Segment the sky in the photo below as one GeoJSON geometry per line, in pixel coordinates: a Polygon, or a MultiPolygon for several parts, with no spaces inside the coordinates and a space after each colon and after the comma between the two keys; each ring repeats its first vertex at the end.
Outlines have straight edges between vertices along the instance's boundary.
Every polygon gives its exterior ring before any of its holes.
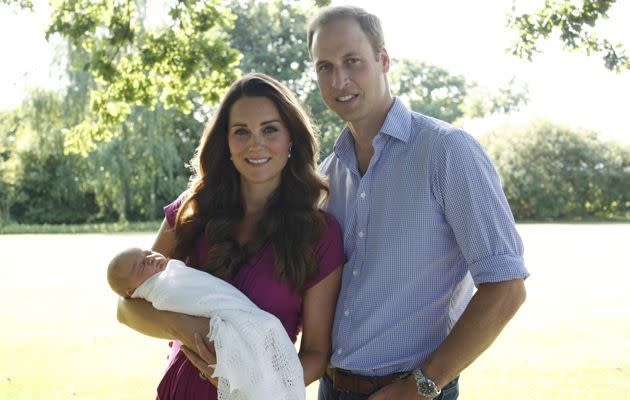
{"type": "MultiPolygon", "coordinates": [[[[563,50],[559,40],[550,40],[543,45],[544,53],[536,56],[532,63],[518,59],[504,52],[514,35],[505,27],[506,13],[512,8],[513,0],[416,0],[358,0],[354,1],[336,0],[332,4],[354,4],[365,8],[381,17],[385,34],[385,41],[390,57],[417,59],[439,66],[491,90],[504,86],[511,79],[515,77],[517,84],[528,84],[530,102],[521,112],[507,116],[465,123],[465,128],[475,134],[503,121],[523,122],[535,117],[543,117],[559,123],[597,131],[603,139],[630,143],[630,130],[626,124],[626,115],[630,110],[630,71],[617,74],[606,69],[600,56],[588,56],[563,50]]],[[[5,61],[0,64],[0,110],[15,107],[23,100],[28,88],[37,87],[57,89],[63,86],[59,67],[55,66],[55,46],[61,46],[59,42],[46,43],[43,33],[47,25],[47,2],[35,0],[36,10],[34,14],[12,12],[5,6],[0,6],[0,53],[5,61]]],[[[618,0],[609,12],[609,19],[599,22],[595,31],[615,42],[622,42],[630,49],[630,25],[626,22],[630,14],[630,1],[618,0]]],[[[514,0],[517,10],[530,11],[542,4],[543,0],[514,0]]]]}

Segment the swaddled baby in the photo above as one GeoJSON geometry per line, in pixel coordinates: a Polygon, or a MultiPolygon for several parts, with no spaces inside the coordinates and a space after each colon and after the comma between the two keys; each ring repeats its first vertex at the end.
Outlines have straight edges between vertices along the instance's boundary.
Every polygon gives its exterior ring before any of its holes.
{"type": "Polygon", "coordinates": [[[218,391],[219,399],[274,399],[301,400],[305,398],[303,370],[295,349],[280,321],[274,316],[260,309],[240,291],[228,283],[207,273],[189,267],[179,260],[168,259],[153,251],[132,248],[115,255],[108,267],[108,281],[112,289],[123,297],[142,298],[152,303],[156,309],[182,313],[210,318],[210,332],[207,339],[214,341],[217,363],[213,376],[219,379],[218,391]]]}

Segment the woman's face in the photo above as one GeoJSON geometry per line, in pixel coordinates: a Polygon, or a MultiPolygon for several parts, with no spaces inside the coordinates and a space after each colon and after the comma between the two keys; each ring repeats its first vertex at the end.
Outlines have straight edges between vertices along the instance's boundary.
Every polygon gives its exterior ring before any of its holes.
{"type": "Polygon", "coordinates": [[[233,163],[240,174],[242,185],[264,185],[273,191],[280,183],[282,170],[287,162],[291,146],[290,134],[275,105],[271,100],[265,97],[243,97],[234,103],[230,110],[228,120],[228,144],[233,163]]]}

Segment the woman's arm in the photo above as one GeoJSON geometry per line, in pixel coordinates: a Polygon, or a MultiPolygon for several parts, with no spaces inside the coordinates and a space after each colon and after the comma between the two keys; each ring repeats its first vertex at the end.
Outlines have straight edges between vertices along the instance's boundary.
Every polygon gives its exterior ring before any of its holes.
{"type": "Polygon", "coordinates": [[[152,250],[160,253],[166,257],[170,259],[173,255],[177,244],[175,232],[169,225],[168,221],[164,219],[160,227],[155,240],[152,247],[152,250]]]}
{"type": "Polygon", "coordinates": [[[209,333],[209,319],[204,317],[199,317],[166,311],[161,311],[154,308],[151,303],[141,299],[131,299],[119,298],[117,314],[118,321],[124,324],[142,334],[158,338],[173,340],[178,340],[190,348],[195,348],[194,332],[198,332],[205,336],[209,333]]]}
{"type": "Polygon", "coordinates": [[[341,282],[341,268],[336,268],[331,274],[306,291],[303,304],[303,329],[299,355],[304,371],[305,386],[318,379],[324,374],[329,361],[331,349],[331,333],[337,299],[341,282]]]}
{"type": "MultiPolygon", "coordinates": [[[[127,299],[121,298],[118,303],[117,315],[118,321],[143,334],[154,337],[166,339],[177,339],[190,348],[195,349],[194,331],[206,336],[209,331],[209,319],[155,309],[150,303],[142,299],[127,299]]],[[[176,243],[175,233],[169,226],[168,222],[164,219],[152,248],[169,258],[173,255],[176,243]]]]}

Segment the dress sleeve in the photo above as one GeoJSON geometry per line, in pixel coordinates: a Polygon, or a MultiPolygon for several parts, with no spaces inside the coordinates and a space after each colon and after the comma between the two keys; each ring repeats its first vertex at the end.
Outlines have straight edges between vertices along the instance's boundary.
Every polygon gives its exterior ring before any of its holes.
{"type": "Polygon", "coordinates": [[[170,228],[173,228],[175,224],[175,219],[179,208],[185,199],[187,195],[187,191],[185,191],[179,195],[178,198],[171,203],[163,207],[163,209],[165,216],[170,228]]]}
{"type": "Polygon", "coordinates": [[[345,263],[345,257],[343,249],[341,229],[335,218],[330,214],[323,212],[324,217],[326,221],[327,227],[323,234],[321,239],[317,242],[314,248],[315,257],[319,265],[319,273],[317,277],[312,280],[306,285],[306,289],[309,289],[328,276],[332,272],[345,263]]]}
{"type": "Polygon", "coordinates": [[[511,211],[501,186],[499,177],[491,161],[476,140],[460,130],[444,134],[433,154],[432,193],[452,230],[476,285],[487,282],[497,282],[519,278],[526,278],[529,274],[523,263],[523,244],[517,231],[511,211]]]}

